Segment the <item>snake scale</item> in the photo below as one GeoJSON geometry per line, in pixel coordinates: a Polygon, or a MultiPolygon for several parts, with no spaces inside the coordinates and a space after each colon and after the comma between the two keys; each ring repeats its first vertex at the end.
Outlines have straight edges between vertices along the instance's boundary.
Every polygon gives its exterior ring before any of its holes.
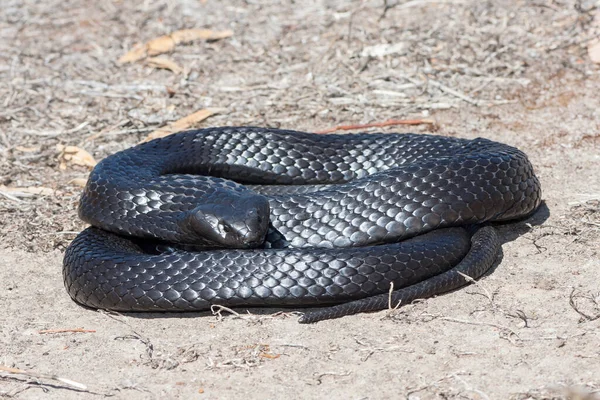
{"type": "Polygon", "coordinates": [[[79,205],[79,217],[93,225],[79,234],[66,250],[62,272],[68,293],[76,302],[90,307],[122,311],[203,311],[216,304],[226,306],[291,306],[334,305],[304,313],[299,322],[311,322],[359,312],[387,308],[390,301],[395,304],[452,290],[468,283],[461,273],[477,279],[493,264],[500,247],[496,230],[486,222],[519,219],[532,213],[541,203],[541,187],[525,154],[513,147],[481,138],[471,140],[422,134],[388,134],[322,135],[284,130],[250,127],[226,127],[186,131],[132,147],[105,158],[92,170],[79,205]]]}

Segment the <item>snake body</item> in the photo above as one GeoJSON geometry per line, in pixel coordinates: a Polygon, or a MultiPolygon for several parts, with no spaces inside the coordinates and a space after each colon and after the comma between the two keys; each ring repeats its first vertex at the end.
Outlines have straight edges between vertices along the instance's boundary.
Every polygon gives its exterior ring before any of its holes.
{"type": "Polygon", "coordinates": [[[387,307],[390,300],[405,302],[451,290],[467,283],[459,271],[476,279],[492,265],[500,245],[496,233],[486,222],[516,219],[532,213],[541,202],[540,184],[526,155],[514,147],[480,138],[471,140],[431,135],[390,134],[322,135],[274,129],[246,127],[224,127],[182,132],[127,149],[102,160],[91,173],[79,204],[79,217],[93,225],[80,233],[66,250],[63,272],[66,287],[73,300],[90,307],[124,311],[167,311],[204,310],[215,304],[226,306],[302,306],[344,303],[331,308],[305,314],[301,323],[387,307]],[[390,285],[397,289],[389,298],[390,285]]]}

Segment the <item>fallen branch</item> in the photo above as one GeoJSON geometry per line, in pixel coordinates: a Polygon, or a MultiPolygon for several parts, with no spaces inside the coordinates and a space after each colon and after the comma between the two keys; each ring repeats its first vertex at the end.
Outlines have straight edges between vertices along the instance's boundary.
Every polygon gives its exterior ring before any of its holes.
{"type": "Polygon", "coordinates": [[[352,130],[369,128],[376,127],[381,127],[401,125],[423,125],[421,124],[435,125],[435,121],[431,119],[416,119],[412,120],[389,120],[381,122],[377,122],[366,124],[344,125],[331,128],[314,132],[320,134],[324,134],[334,132],[340,130],[352,130]]]}

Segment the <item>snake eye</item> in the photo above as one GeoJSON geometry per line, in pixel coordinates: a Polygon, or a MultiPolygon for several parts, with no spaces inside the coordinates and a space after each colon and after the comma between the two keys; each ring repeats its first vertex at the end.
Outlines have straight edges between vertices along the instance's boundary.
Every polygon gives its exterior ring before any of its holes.
{"type": "Polygon", "coordinates": [[[229,224],[225,223],[221,223],[220,226],[223,233],[227,234],[232,232],[232,228],[229,224]]]}

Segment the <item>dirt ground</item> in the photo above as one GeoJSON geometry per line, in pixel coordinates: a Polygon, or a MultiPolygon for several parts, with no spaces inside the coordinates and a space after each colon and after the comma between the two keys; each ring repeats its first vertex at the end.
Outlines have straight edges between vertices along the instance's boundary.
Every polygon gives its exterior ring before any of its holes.
{"type": "Polygon", "coordinates": [[[600,67],[591,62],[587,49],[600,34],[600,2],[561,0],[490,0],[355,1],[161,0],[155,1],[1,0],[0,30],[0,397],[27,399],[123,398],[274,399],[278,398],[405,399],[600,399],[600,67]],[[518,146],[530,156],[543,186],[545,206],[529,220],[502,226],[503,254],[494,270],[476,285],[392,311],[352,316],[308,326],[297,324],[295,313],[270,310],[237,310],[241,315],[204,313],[171,315],[111,314],[82,308],[70,300],[62,284],[61,263],[65,247],[85,225],[75,216],[81,181],[90,168],[68,164],[62,169],[58,144],[86,149],[96,160],[135,144],[157,128],[209,106],[221,112],[194,126],[253,125],[316,131],[341,125],[421,118],[435,119],[435,126],[393,127],[378,130],[426,132],[471,138],[481,136],[518,146]],[[116,61],[136,44],[188,27],[234,31],[230,38],[179,44],[163,56],[183,68],[179,73],[154,67],[146,60],[121,65],[116,61]],[[80,327],[82,332],[57,332],[80,327]]]}

